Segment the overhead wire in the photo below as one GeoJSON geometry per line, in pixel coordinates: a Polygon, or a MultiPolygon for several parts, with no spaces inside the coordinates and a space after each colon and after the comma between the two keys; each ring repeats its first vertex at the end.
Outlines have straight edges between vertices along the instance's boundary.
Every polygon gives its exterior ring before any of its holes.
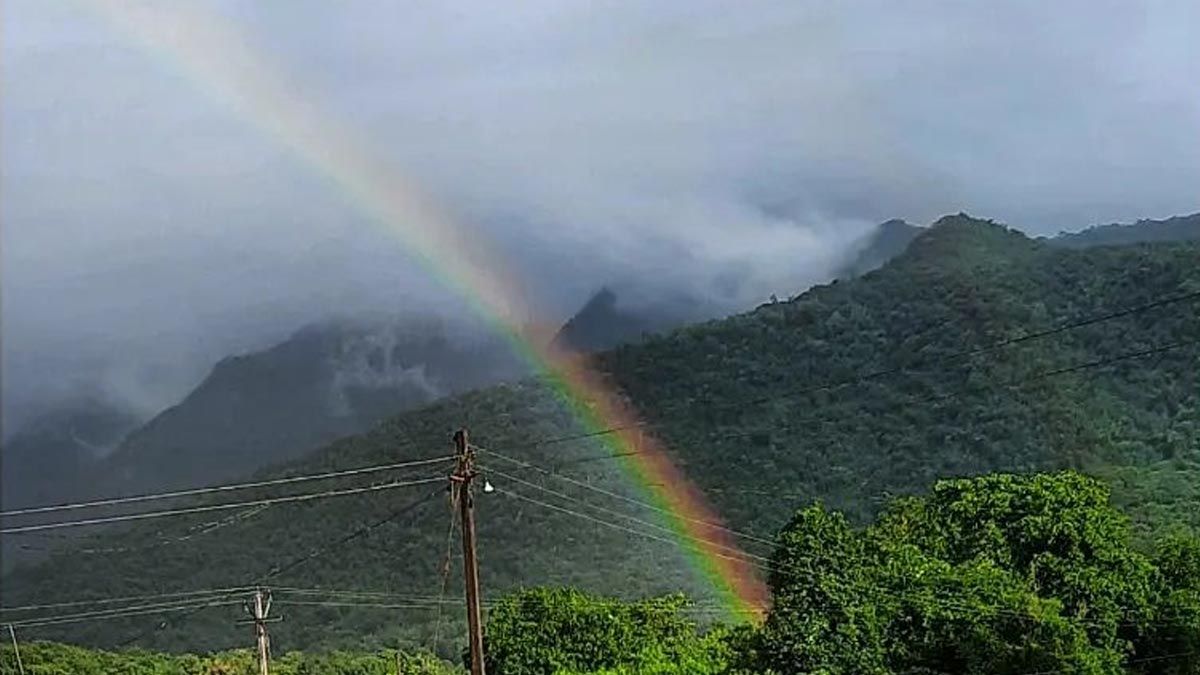
{"type": "Polygon", "coordinates": [[[239,602],[226,600],[214,601],[197,600],[190,603],[149,605],[115,609],[111,612],[102,614],[94,613],[81,613],[18,621],[3,622],[14,627],[27,628],[32,628],[69,623],[74,623],[86,621],[108,621],[121,618],[183,611],[192,613],[207,608],[237,604],[239,602]]]}
{"type": "Polygon", "coordinates": [[[426,465],[451,461],[453,456],[444,456],[416,460],[311,474],[256,481],[213,486],[131,496],[109,498],[36,507],[30,507],[0,511],[0,517],[9,517],[78,509],[118,505],[165,499],[171,499],[216,493],[336,478],[426,465]]]}
{"type": "MultiPolygon", "coordinates": [[[[1035,373],[1029,376],[1013,379],[1000,384],[1001,387],[1014,388],[1029,383],[1122,362],[1162,354],[1200,344],[1200,340],[1184,340],[1055,369],[1035,373]]],[[[670,423],[645,421],[639,423],[610,427],[589,433],[549,439],[556,442],[601,436],[637,428],[648,428],[667,429],[675,425],[670,423]]],[[[971,389],[922,396],[904,395],[906,404],[933,402],[961,397],[972,393],[971,389]]],[[[643,449],[567,460],[560,465],[565,465],[646,454],[643,449]]],[[[704,436],[711,440],[717,440],[756,436],[765,433],[759,430],[723,433],[711,433],[704,436]]],[[[827,415],[816,414],[790,421],[793,423],[826,419],[827,415]]],[[[521,446],[527,448],[539,447],[545,443],[533,442],[521,446]]],[[[777,400],[789,399],[790,393],[779,396],[777,400]]],[[[496,450],[480,449],[496,455],[496,450]]],[[[549,471],[540,466],[538,470],[549,471]]]]}
{"type": "MultiPolygon", "coordinates": [[[[1200,653],[1195,651],[1188,651],[1162,655],[1126,660],[1123,665],[1134,665],[1146,663],[1194,656],[1200,653]]],[[[1080,671],[1077,667],[1073,666],[1059,669],[1043,670],[1014,674],[1017,675],[1056,675],[1066,673],[1075,673],[1080,671]]]]}
{"type": "MultiPolygon", "coordinates": [[[[872,583],[870,590],[878,595],[902,602],[917,601],[950,610],[964,612],[973,612],[978,615],[997,615],[1027,621],[1036,619],[1028,613],[998,608],[982,611],[976,606],[965,601],[938,595],[935,589],[928,588],[915,592],[906,593],[872,583]]],[[[863,588],[810,568],[800,568],[793,566],[781,567],[771,559],[744,552],[738,555],[708,551],[713,556],[750,565],[762,572],[769,572],[791,577],[797,577],[852,592],[862,592],[863,588]]],[[[678,546],[678,541],[592,516],[572,509],[533,498],[504,487],[494,486],[496,492],[555,511],[563,513],[613,529],[678,546]]],[[[1120,625],[1177,625],[1179,621],[1123,621],[1120,625]]],[[[1083,624],[1102,627],[1108,624],[1080,617],[1070,617],[1083,624]]],[[[697,543],[717,544],[704,538],[691,537],[697,543]]]]}
{"type": "Polygon", "coordinates": [[[549,470],[532,463],[524,461],[496,451],[472,444],[475,450],[544,474],[597,493],[690,522],[726,532],[733,535],[753,541],[773,545],[773,541],[754,534],[740,531],[716,522],[689,517],[645,501],[626,496],[549,470]]]}
{"type": "MultiPolygon", "coordinates": [[[[968,356],[1051,335],[1075,328],[1100,322],[1177,302],[1200,297],[1200,293],[1193,293],[1185,296],[1168,299],[1142,306],[1070,323],[1046,330],[1000,341],[992,345],[973,349],[960,353],[957,357],[968,356]]],[[[194,509],[181,509],[164,512],[152,512],[148,514],[130,514],[114,517],[121,519],[134,519],[194,512],[206,509],[211,510],[248,505],[266,505],[280,501],[298,501],[303,499],[347,494],[426,483],[442,479],[438,478],[401,484],[399,483],[353,489],[348,491],[332,491],[307,495],[296,495],[273,499],[274,501],[261,500],[222,505],[211,505],[194,509]]],[[[1011,382],[1007,386],[1070,373],[1090,368],[1100,367],[1128,359],[1138,358],[1154,354],[1162,354],[1168,351],[1197,343],[1197,341],[1175,343],[1138,351],[1036,374],[1032,377],[1024,378],[1011,382]]],[[[162,499],[204,493],[191,491],[178,491],[174,493],[160,493],[156,495],[141,495],[133,497],[73,504],[64,504],[48,507],[38,507],[0,513],[4,516],[21,515],[32,513],[81,508],[86,508],[154,499],[162,499]]],[[[635,503],[641,506],[670,513],[664,509],[589,485],[589,484],[552,473],[541,467],[508,457],[494,451],[474,446],[479,450],[489,453],[503,459],[559,477],[582,487],[635,503]]],[[[635,530],[562,507],[556,506],[514,493],[510,489],[499,490],[504,494],[535,503],[544,507],[573,514],[602,524],[671,543],[676,542],[635,530]]],[[[334,474],[349,475],[348,473],[332,472],[331,474],[295,477],[273,481],[262,481],[255,483],[197,489],[204,491],[213,492],[263,486],[267,484],[279,484],[285,482],[298,482],[302,480],[315,480],[326,477],[334,477],[334,474]]],[[[645,425],[637,424],[562,437],[540,441],[530,444],[534,446],[592,437],[645,425]]],[[[83,521],[69,521],[64,523],[12,528],[0,531],[5,534],[59,527],[66,527],[97,522],[113,522],[107,519],[91,519],[83,521]]],[[[911,367],[911,364],[902,368],[870,373],[855,381],[877,377],[893,372],[901,371],[911,367]]],[[[740,536],[746,535],[707,521],[691,519],[695,522],[720,529],[724,529],[740,536]]],[[[392,464],[384,467],[367,467],[349,472],[362,473],[371,470],[385,470],[385,468],[401,468],[392,464]]],[[[631,519],[644,525],[653,524],[610,510],[605,510],[624,519],[631,519]]],[[[148,614],[155,609],[146,608],[117,608],[111,612],[117,612],[125,610],[146,609],[148,614]]],[[[547,489],[505,474],[507,478],[528,484],[540,489],[547,489]]],[[[561,498],[573,499],[555,491],[549,491],[561,498]]],[[[448,457],[428,460],[429,464],[435,461],[447,461],[448,457]]],[[[774,543],[751,535],[751,540],[757,539],[765,543],[774,543]]],[[[838,386],[843,383],[833,383],[822,387],[838,386]]],[[[953,355],[945,360],[951,360],[957,356],[953,355]]],[[[769,400],[780,397],[776,396],[764,399],[769,400]]],[[[930,400],[947,397],[943,395],[930,400]]],[[[176,611],[188,608],[178,607],[176,611]]],[[[810,388],[803,393],[815,390],[810,388]]],[[[308,560],[312,556],[302,559],[308,560]]],[[[576,499],[580,503],[585,503],[576,499]]]]}
{"type": "MultiPolygon", "coordinates": [[[[985,345],[959,351],[937,359],[938,363],[947,363],[1058,334],[1086,326],[1093,325],[1179,303],[1200,299],[1200,292],[1188,292],[1147,303],[1097,315],[1088,316],[1061,324],[1051,328],[1024,334],[1019,336],[997,340],[985,345]]],[[[885,369],[881,369],[847,378],[780,392],[767,396],[737,401],[730,404],[742,407],[848,386],[907,371],[922,362],[918,361],[885,369]]],[[[629,430],[663,425],[647,420],[641,420],[632,423],[586,432],[530,441],[523,446],[532,448],[596,437],[629,430]]],[[[923,330],[914,335],[922,334],[927,331],[923,330]]]]}
{"type": "Polygon", "coordinates": [[[778,395],[766,396],[730,403],[739,407],[768,402],[781,398],[786,398],[844,387],[902,373],[924,362],[928,365],[940,365],[1003,349],[1015,345],[1052,336],[1079,328],[1133,315],[1175,304],[1200,299],[1200,291],[1185,293],[1136,306],[1070,321],[1054,327],[1014,337],[997,340],[985,345],[963,350],[932,360],[920,359],[898,366],[882,369],[851,377],[784,392],[782,396],[778,395]]]}
{"type": "MultiPolygon", "coordinates": [[[[492,474],[550,494],[564,500],[579,504],[592,509],[672,535],[680,536],[677,530],[611,509],[593,504],[567,494],[520,478],[495,469],[490,469],[481,465],[480,469],[484,471],[485,475],[492,474]]],[[[702,543],[712,547],[728,551],[734,554],[765,561],[769,561],[767,557],[755,555],[738,548],[694,535],[686,532],[683,536],[696,543],[702,543]]]]}
{"type": "Polygon", "coordinates": [[[298,600],[276,599],[275,604],[282,606],[306,606],[350,608],[408,609],[416,609],[433,610],[440,606],[435,602],[417,603],[384,603],[310,600],[298,600]]]}
{"type": "Polygon", "coordinates": [[[452,489],[448,491],[449,497],[449,523],[447,529],[446,543],[444,556],[440,567],[439,604],[435,622],[434,641],[433,650],[436,654],[440,648],[441,633],[443,622],[443,614],[440,602],[445,595],[451,568],[453,536],[456,528],[456,520],[454,511],[458,504],[459,494],[457,490],[452,489]]]}
{"type": "MultiPolygon", "coordinates": [[[[76,546],[70,548],[71,554],[93,555],[100,554],[121,553],[148,550],[173,545],[192,540],[196,537],[204,535],[216,530],[245,521],[270,507],[270,504],[249,509],[241,513],[234,514],[218,521],[211,521],[200,526],[192,526],[185,535],[165,538],[161,537],[154,543],[129,546],[100,547],[88,546],[76,546]]],[[[17,548],[24,550],[52,551],[60,549],[55,547],[37,546],[18,543],[17,548]]],[[[40,534],[38,533],[16,533],[20,534],[40,534]]]]}
{"type": "MultiPolygon", "coordinates": [[[[251,586],[260,586],[268,581],[307,563],[332,549],[343,545],[403,516],[412,512],[443,491],[439,489],[431,492],[391,512],[387,516],[364,525],[349,533],[295,558],[284,564],[272,566],[269,570],[261,574],[252,581],[251,586]]],[[[127,646],[141,639],[152,632],[164,629],[169,624],[164,621],[150,629],[144,630],[121,642],[119,646],[127,646]]],[[[191,612],[176,619],[179,621],[187,618],[195,613],[191,612]]],[[[202,606],[196,609],[197,612],[206,608],[202,606]]]]}
{"type": "Polygon", "coordinates": [[[0,534],[10,534],[35,531],[157,518],[224,510],[249,506],[271,505],[280,503],[301,502],[334,497],[382,491],[444,481],[443,477],[398,481],[362,487],[333,490],[220,504],[215,504],[148,512],[109,516],[86,519],[45,523],[0,529],[0,534]]]}
{"type": "Polygon", "coordinates": [[[114,604],[171,598],[189,598],[198,596],[215,595],[252,590],[250,586],[221,588],[137,595],[109,598],[37,604],[8,607],[0,607],[0,613],[32,611],[38,609],[51,609],[97,605],[114,604]]]}

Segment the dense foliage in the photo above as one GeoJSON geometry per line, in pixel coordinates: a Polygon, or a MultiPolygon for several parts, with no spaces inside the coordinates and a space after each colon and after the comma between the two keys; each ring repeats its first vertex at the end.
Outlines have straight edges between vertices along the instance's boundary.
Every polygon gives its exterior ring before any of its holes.
{"type": "Polygon", "coordinates": [[[495,675],[564,675],[576,673],[641,673],[706,675],[725,671],[729,649],[723,630],[702,634],[695,622],[680,613],[688,602],[681,596],[669,596],[634,602],[628,602],[592,595],[570,588],[538,588],[520,592],[505,598],[488,615],[485,650],[487,671],[495,675]]]}
{"type": "Polygon", "coordinates": [[[842,515],[814,505],[797,513],[781,534],[771,579],[775,605],[758,639],[758,663],[780,673],[877,674],[911,673],[1016,674],[1039,672],[1090,673],[1200,673],[1200,631],[1200,542],[1194,538],[1168,538],[1149,556],[1134,549],[1127,519],[1108,503],[1108,489],[1094,479],[1068,472],[1036,476],[992,475],[976,479],[940,481],[928,496],[894,499],[871,526],[856,530],[842,515]]]}
{"type": "Polygon", "coordinates": [[[1154,242],[1200,240],[1200,213],[1183,216],[1177,216],[1162,220],[1140,220],[1133,225],[1114,224],[1092,227],[1077,233],[1062,233],[1050,240],[1052,244],[1075,248],[1084,248],[1098,246],[1112,246],[1154,242]]]}
{"type": "MultiPolygon", "coordinates": [[[[240,650],[205,655],[185,654],[180,655],[138,650],[115,652],[96,650],[49,642],[34,642],[20,645],[21,666],[28,675],[202,675],[259,675],[257,656],[252,651],[240,650]]],[[[428,655],[390,652],[358,653],[340,651],[321,654],[291,652],[271,661],[271,672],[275,675],[395,675],[398,663],[405,675],[452,675],[460,672],[455,666],[428,655]]],[[[0,671],[17,673],[17,665],[13,649],[7,645],[0,648],[0,671]]]]}
{"type": "MultiPolygon", "coordinates": [[[[1112,505],[1104,483],[1074,472],[1026,475],[998,474],[937,482],[926,495],[892,498],[871,525],[856,528],[845,515],[816,504],[797,511],[780,534],[769,566],[773,603],[763,626],[702,626],[687,610],[698,608],[679,594],[631,601],[564,587],[541,587],[516,591],[489,607],[485,629],[485,660],[491,675],[718,675],[807,673],[817,675],[1024,675],[1059,673],[1082,675],[1200,675],[1200,537],[1166,535],[1147,553],[1135,548],[1128,518],[1112,505]]],[[[49,643],[25,644],[24,663],[30,674],[91,673],[234,675],[253,673],[253,655],[247,651],[177,656],[141,651],[101,652],[49,643]]],[[[369,675],[395,672],[396,652],[307,654],[292,651],[273,661],[272,672],[288,675],[369,675]]],[[[404,673],[428,674],[458,672],[429,655],[400,654],[404,673]]],[[[0,650],[0,665],[12,665],[11,649],[0,650]]]]}
{"type": "MultiPolygon", "coordinates": [[[[924,491],[938,479],[1002,471],[1025,472],[1077,467],[1112,481],[1114,502],[1130,509],[1140,547],[1168,523],[1197,524],[1200,471],[1200,369],[1197,364],[1200,301],[1123,314],[1042,338],[963,356],[994,342],[1200,290],[1200,244],[1186,243],[1074,250],[1055,248],[994,224],[953,216],[922,233],[902,255],[878,270],[731,318],[697,325],[597,356],[596,363],[630,399],[684,470],[735,528],[768,537],[788,522],[796,507],[818,498],[856,525],[871,521],[886,497],[924,491]],[[1137,359],[1126,355],[1178,343],[1184,345],[1137,359]]],[[[2,591],[8,606],[246,584],[388,515],[430,487],[276,506],[213,529],[220,516],[172,519],[104,532],[5,578],[2,591]]],[[[609,528],[510,497],[515,492],[566,504],[493,474],[499,492],[478,499],[482,577],[487,598],[530,584],[567,585],[627,598],[682,591],[705,603],[713,594],[675,545],[609,528]]],[[[536,441],[581,433],[550,386],[529,381],[475,392],[389,419],[368,434],[344,439],[268,475],[291,475],[449,454],[449,433],[465,423],[477,443],[632,498],[641,498],[600,436],[542,445],[536,441]]],[[[449,516],[443,497],[272,577],[271,584],[430,596],[439,592],[449,516]]],[[[432,609],[293,606],[277,635],[284,648],[402,648],[431,644],[440,619],[432,609]]],[[[226,610],[216,607],[179,620],[163,615],[40,628],[33,636],[111,646],[147,630],[137,645],[173,649],[225,649],[245,644],[226,610]]],[[[484,471],[498,469],[593,502],[604,498],[483,454],[484,471]]],[[[457,652],[461,612],[441,616],[442,655],[457,652]]],[[[661,515],[614,500],[603,504],[652,521],[661,515]]],[[[444,467],[377,475],[378,480],[446,472],[444,467]]],[[[322,483],[322,487],[364,485],[365,477],[322,483]]],[[[23,543],[52,547],[55,540],[26,537],[23,543]]],[[[455,563],[448,588],[461,587],[455,563]]]]}

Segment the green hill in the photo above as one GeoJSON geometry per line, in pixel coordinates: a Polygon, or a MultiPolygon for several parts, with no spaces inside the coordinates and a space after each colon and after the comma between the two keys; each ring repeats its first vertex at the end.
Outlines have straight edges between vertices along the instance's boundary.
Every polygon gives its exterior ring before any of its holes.
{"type": "MultiPolygon", "coordinates": [[[[1194,242],[1075,250],[1051,246],[1003,227],[961,215],[943,219],[916,238],[903,254],[877,270],[730,318],[692,326],[598,355],[595,362],[623,390],[683,468],[733,526],[771,537],[797,507],[818,499],[863,521],[874,514],[883,495],[925,490],[935,479],[989,472],[1079,468],[1111,479],[1116,500],[1132,509],[1144,530],[1200,518],[1194,486],[1200,483],[1199,301],[1177,302],[990,350],[986,346],[1078,320],[1200,291],[1200,245],[1194,242]]],[[[82,544],[96,552],[65,549],[40,566],[19,569],[4,579],[5,606],[248,584],[281,564],[287,570],[270,579],[270,585],[380,591],[413,596],[438,594],[449,516],[443,499],[431,500],[396,519],[352,536],[433,488],[423,485],[394,491],[275,506],[230,522],[224,514],[152,521],[123,531],[109,530],[82,544]]],[[[342,440],[267,475],[298,474],[448,454],[450,431],[465,424],[477,443],[632,497],[639,497],[595,437],[537,446],[536,441],[580,433],[544,384],[529,381],[471,393],[389,419],[368,433],[342,440]]],[[[681,589],[712,602],[685,558],[671,543],[636,536],[495,493],[478,498],[483,584],[488,596],[519,585],[569,583],[600,592],[636,596],[681,589]]],[[[378,609],[280,604],[288,619],[274,632],[281,647],[432,645],[437,613],[428,609],[378,609]]],[[[27,629],[37,637],[111,646],[135,636],[139,645],[170,648],[223,648],[245,644],[244,631],[231,625],[238,612],[219,607],[172,619],[166,614],[27,629]]],[[[569,508],[584,509],[492,475],[494,484],[569,508]]],[[[442,636],[461,629],[461,610],[452,605],[442,636]]],[[[603,505],[651,520],[654,514],[614,500],[603,505]]],[[[567,484],[554,487],[597,504],[603,498],[567,484]]],[[[450,575],[450,597],[458,597],[459,571],[450,575]]],[[[540,482],[539,474],[509,468],[525,480],[540,482]]],[[[361,477],[343,479],[338,485],[365,485],[361,477]]],[[[403,476],[436,474],[413,468],[403,476]]]]}
{"type": "Polygon", "coordinates": [[[1097,246],[1111,246],[1144,243],[1200,240],[1200,212],[1190,215],[1173,217],[1163,220],[1140,220],[1133,224],[1113,224],[1093,226],[1079,232],[1069,233],[1061,233],[1049,241],[1053,244],[1073,248],[1083,248],[1097,246]]]}

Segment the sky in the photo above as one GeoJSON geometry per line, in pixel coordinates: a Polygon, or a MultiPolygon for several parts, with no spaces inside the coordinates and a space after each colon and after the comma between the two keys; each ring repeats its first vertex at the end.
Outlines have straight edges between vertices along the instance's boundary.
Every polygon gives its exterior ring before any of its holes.
{"type": "MultiPolygon", "coordinates": [[[[1200,211],[1200,5],[1190,0],[1129,2],[774,1],[526,2],[376,2],[179,0],[178,7],[214,17],[239,37],[239,45],[272,66],[289,93],[366,142],[378,159],[416,185],[468,232],[477,233],[548,321],[564,318],[602,284],[616,283],[649,296],[685,294],[732,310],[827,280],[853,242],[873,224],[897,217],[921,224],[961,210],[1039,234],[1200,211]]],[[[149,49],[112,21],[101,0],[5,0],[0,11],[0,309],[6,427],[71,393],[94,388],[148,412],[179,398],[222,356],[263,347],[313,320],[368,311],[469,311],[396,240],[371,227],[355,199],[161,50],[149,49]]]]}

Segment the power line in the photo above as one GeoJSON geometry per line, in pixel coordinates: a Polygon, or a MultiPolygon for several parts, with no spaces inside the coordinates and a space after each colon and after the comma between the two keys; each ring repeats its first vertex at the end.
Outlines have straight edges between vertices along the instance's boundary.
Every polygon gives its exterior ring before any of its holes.
{"type": "Polygon", "coordinates": [[[31,628],[84,621],[105,621],[134,616],[185,611],[192,613],[212,607],[235,605],[237,601],[222,600],[217,602],[201,602],[200,604],[156,605],[141,607],[124,608],[108,614],[100,615],[89,613],[51,617],[35,620],[17,621],[10,623],[15,627],[31,628]]]}
{"type": "Polygon", "coordinates": [[[89,501],[18,509],[0,512],[0,517],[5,517],[133,503],[163,499],[168,499],[255,488],[334,478],[431,464],[450,461],[453,457],[445,456],[432,458],[321,473],[250,482],[214,486],[124,497],[109,498],[89,501]]]}
{"type": "Polygon", "coordinates": [[[94,605],[113,604],[170,598],[182,598],[238,592],[253,589],[249,586],[175,592],[128,596],[113,598],[27,605],[14,607],[0,607],[0,612],[21,612],[39,609],[50,609],[94,605]]]}
{"type": "Polygon", "coordinates": [[[103,517],[72,521],[64,521],[0,529],[0,534],[9,534],[67,527],[86,526],[106,523],[148,519],[222,510],[242,507],[306,501],[331,497],[367,493],[444,481],[444,478],[437,477],[407,481],[399,481],[363,487],[319,492],[230,503],[103,517]]]}
{"type": "MultiPolygon", "coordinates": [[[[671,528],[648,521],[604,507],[592,504],[559,491],[544,487],[497,470],[481,467],[488,473],[499,476],[558,497],[564,500],[582,505],[619,518],[646,526],[659,531],[678,536],[678,532],[671,528]]],[[[744,556],[770,562],[768,558],[752,554],[732,546],[689,534],[683,535],[697,543],[703,543],[713,547],[729,551],[736,555],[744,556]]]]}
{"type": "Polygon", "coordinates": [[[439,602],[435,623],[433,646],[433,650],[436,654],[440,648],[440,644],[443,621],[443,614],[441,600],[445,597],[452,561],[452,553],[453,535],[456,528],[457,520],[454,513],[457,507],[458,492],[451,489],[449,503],[450,509],[445,551],[440,570],[440,581],[438,598],[439,602]]]}
{"type": "Polygon", "coordinates": [[[295,595],[303,597],[326,597],[349,598],[378,599],[392,599],[416,602],[426,602],[435,604],[439,602],[447,602],[454,603],[459,601],[453,600],[447,600],[437,595],[418,595],[381,591],[371,591],[336,589],[302,588],[272,586],[272,592],[278,595],[295,595]]]}
{"type": "MultiPolygon", "coordinates": [[[[520,494],[510,489],[495,488],[496,492],[524,501],[590,521],[610,528],[627,532],[670,544],[674,546],[678,544],[677,539],[670,539],[601,519],[569,508],[556,505],[520,494]]],[[[733,561],[753,564],[750,560],[721,553],[711,552],[714,556],[733,561]]]]}
{"type": "Polygon", "coordinates": [[[390,609],[415,609],[432,610],[438,608],[438,603],[431,602],[421,603],[405,603],[401,604],[362,602],[327,601],[286,600],[280,599],[275,602],[280,605],[301,606],[336,607],[341,608],[367,608],[390,609]]]}
{"type": "Polygon", "coordinates": [[[722,524],[700,519],[692,518],[668,509],[640,500],[622,495],[552,471],[528,462],[511,457],[502,453],[477,446],[473,446],[476,450],[524,467],[532,469],[544,474],[601,494],[662,513],[679,519],[719,530],[753,541],[773,546],[774,542],[751,533],[742,532],[728,527],[722,524]]]}
{"type": "MultiPolygon", "coordinates": [[[[1030,376],[1014,379],[1000,384],[1001,387],[1015,388],[1028,383],[1136,359],[1165,353],[1200,344],[1200,340],[1187,340],[1135,351],[1065,367],[1036,373],[1030,376]]],[[[643,421],[637,423],[612,427],[583,434],[548,439],[549,442],[561,442],[605,435],[636,428],[652,427],[663,430],[672,427],[673,423],[643,421]]],[[[961,397],[973,393],[971,388],[958,391],[924,396],[905,395],[906,403],[918,403],[933,402],[961,397]]],[[[568,460],[563,465],[645,454],[648,451],[629,451],[568,460]]],[[[710,441],[753,436],[765,433],[760,430],[705,435],[710,441]]],[[[811,415],[790,421],[795,423],[825,419],[827,415],[811,415]]],[[[783,394],[771,399],[758,400],[781,400],[789,398],[794,394],[783,394]]],[[[533,442],[524,447],[531,448],[546,444],[545,442],[533,442]]],[[[496,454],[494,450],[478,449],[496,454]]]]}
{"type": "Polygon", "coordinates": [[[206,596],[174,599],[162,602],[152,603],[122,607],[116,607],[101,609],[95,609],[65,614],[55,614],[39,617],[28,617],[14,621],[14,625],[20,625],[38,622],[46,620],[96,618],[106,618],[112,616],[119,616],[129,611],[138,610],[145,610],[180,607],[194,607],[198,603],[205,603],[212,599],[211,596],[217,594],[210,594],[206,596]]]}
{"type": "MultiPolygon", "coordinates": [[[[176,537],[162,538],[155,543],[133,546],[103,547],[72,547],[69,551],[73,554],[86,554],[84,555],[119,553],[148,550],[181,543],[209,533],[218,529],[244,521],[266,510],[270,506],[259,506],[238,514],[234,514],[218,521],[212,521],[201,526],[194,526],[188,529],[188,533],[176,537]]],[[[20,544],[17,548],[24,550],[53,551],[58,549],[51,547],[20,544]]],[[[41,534],[28,532],[19,534],[41,534]]]]}
{"type": "MultiPolygon", "coordinates": [[[[1129,660],[1124,663],[1127,665],[1132,665],[1165,660],[1188,657],[1200,654],[1200,652],[1190,651],[1129,660]]],[[[1055,675],[1063,673],[1070,673],[1077,672],[1078,668],[1072,666],[1067,668],[1048,670],[1043,670],[1016,674],[1019,675],[1055,675]]]]}
{"type": "MultiPolygon", "coordinates": [[[[387,516],[362,526],[346,535],[333,540],[303,555],[297,557],[282,565],[276,565],[257,577],[250,585],[257,587],[270,580],[296,568],[316,558],[334,548],[341,546],[413,511],[442,492],[439,488],[391,512],[387,516]]],[[[140,632],[120,643],[121,648],[134,643],[152,632],[165,628],[168,623],[164,621],[152,628],[140,632]]],[[[194,611],[183,615],[177,620],[183,620],[208,606],[201,606],[194,611]]],[[[441,481],[443,478],[424,480],[428,483],[433,480],[441,481]]]]}
{"type": "MultiPolygon", "coordinates": [[[[998,340],[982,346],[959,351],[937,359],[932,365],[940,365],[1058,334],[1075,329],[1137,314],[1177,303],[1200,299],[1200,291],[1184,294],[1100,315],[1095,315],[1065,323],[1055,327],[1015,337],[998,340]]],[[[730,403],[737,406],[753,405],[796,396],[830,390],[861,383],[883,377],[902,373],[921,363],[922,358],[904,365],[873,371],[861,375],[785,392],[781,395],[774,395],[730,403]]]]}
{"type": "MultiPolygon", "coordinates": [[[[1093,315],[1065,323],[1052,328],[1003,339],[982,346],[960,351],[938,359],[938,363],[947,363],[1031,341],[1048,337],[1071,330],[1145,312],[1174,304],[1200,299],[1200,292],[1191,292],[1099,315],[1093,315]]],[[[724,407],[753,405],[853,385],[882,377],[901,373],[912,368],[916,363],[909,363],[905,365],[870,372],[860,375],[793,390],[787,390],[768,396],[732,402],[724,407]]],[[[638,428],[663,426],[646,420],[605,429],[538,440],[524,444],[530,448],[585,439],[638,428]]],[[[923,334],[929,329],[925,329],[916,334],[923,334]]]]}
{"type": "MultiPolygon", "coordinates": [[[[982,616],[991,614],[1029,621],[1035,619],[1029,613],[999,608],[983,611],[971,603],[936,595],[936,589],[925,589],[926,593],[904,593],[870,582],[871,591],[897,601],[920,601],[944,608],[959,611],[970,611],[982,616]]],[[[523,495],[511,490],[497,487],[496,491],[514,498],[611,528],[677,546],[677,541],[608,521],[568,508],[556,505],[523,495]]],[[[763,572],[769,572],[816,581],[819,573],[811,568],[802,569],[793,566],[781,567],[770,559],[742,552],[745,557],[738,557],[710,551],[710,555],[729,560],[747,564],[763,572]]],[[[854,592],[863,590],[860,585],[822,574],[819,579],[822,583],[854,592]]],[[[1099,622],[1086,620],[1081,617],[1066,617],[1085,625],[1105,626],[1099,622]]],[[[1139,622],[1144,625],[1178,625],[1178,621],[1139,622]]],[[[693,537],[696,542],[713,544],[715,542],[693,537]]],[[[1119,625],[1139,625],[1138,622],[1125,622],[1119,625]]]]}

